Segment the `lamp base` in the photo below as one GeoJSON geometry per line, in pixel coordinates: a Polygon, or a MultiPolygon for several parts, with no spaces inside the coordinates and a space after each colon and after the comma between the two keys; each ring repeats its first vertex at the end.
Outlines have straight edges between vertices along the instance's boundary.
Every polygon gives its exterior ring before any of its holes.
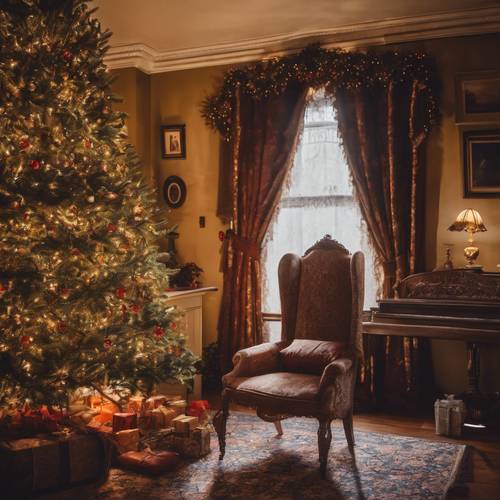
{"type": "Polygon", "coordinates": [[[465,267],[474,267],[474,261],[478,258],[479,254],[479,248],[471,245],[464,248],[464,255],[467,261],[467,266],[465,267]]]}

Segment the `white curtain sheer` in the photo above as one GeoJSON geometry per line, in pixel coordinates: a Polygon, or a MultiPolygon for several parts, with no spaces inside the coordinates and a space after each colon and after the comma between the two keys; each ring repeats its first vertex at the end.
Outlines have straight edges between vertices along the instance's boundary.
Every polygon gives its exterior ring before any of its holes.
{"type": "MultiPolygon", "coordinates": [[[[375,305],[379,286],[378,274],[375,266],[374,253],[369,243],[367,229],[354,195],[348,168],[338,136],[336,118],[332,104],[320,95],[306,107],[303,133],[296,155],[288,184],[283,191],[276,215],[270,225],[263,250],[263,312],[280,313],[279,291],[277,270],[279,261],[284,254],[291,253],[302,255],[309,247],[328,233],[352,252],[359,250],[365,253],[365,309],[375,305]]],[[[280,323],[265,323],[265,334],[270,341],[280,340],[280,323]]]]}

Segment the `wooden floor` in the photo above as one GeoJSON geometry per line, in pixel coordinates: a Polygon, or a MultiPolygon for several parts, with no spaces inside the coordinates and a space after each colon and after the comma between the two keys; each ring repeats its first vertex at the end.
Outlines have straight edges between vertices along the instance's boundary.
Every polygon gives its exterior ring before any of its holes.
{"type": "MultiPolygon", "coordinates": [[[[466,444],[470,447],[471,467],[471,482],[467,483],[463,491],[454,492],[448,497],[453,499],[464,498],[478,500],[495,500],[500,499],[500,431],[480,434],[476,433],[469,433],[461,439],[448,438],[436,435],[434,421],[430,418],[401,416],[377,414],[361,414],[354,416],[354,428],[360,430],[408,436],[441,441],[466,444]]],[[[219,409],[220,397],[216,394],[211,394],[207,396],[212,408],[219,409]]],[[[251,412],[253,411],[240,406],[232,406],[231,410],[251,412]]]]}

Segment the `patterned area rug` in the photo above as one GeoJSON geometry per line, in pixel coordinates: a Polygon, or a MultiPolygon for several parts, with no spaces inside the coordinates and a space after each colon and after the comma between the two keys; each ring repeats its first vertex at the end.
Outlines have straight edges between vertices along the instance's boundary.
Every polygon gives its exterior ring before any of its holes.
{"type": "Polygon", "coordinates": [[[183,499],[195,500],[208,498],[221,499],[398,499],[443,498],[453,482],[464,456],[465,446],[461,445],[378,433],[355,431],[355,459],[348,451],[341,423],[337,421],[332,424],[333,438],[329,458],[328,479],[321,479],[318,471],[317,422],[312,419],[290,419],[283,422],[284,435],[278,439],[273,425],[262,421],[255,416],[239,413],[232,413],[228,422],[226,456],[222,462],[218,462],[218,445],[215,434],[212,443],[212,452],[203,459],[184,464],[170,474],[154,479],[112,468],[109,480],[98,488],[86,487],[43,498],[72,499],[183,499]]]}

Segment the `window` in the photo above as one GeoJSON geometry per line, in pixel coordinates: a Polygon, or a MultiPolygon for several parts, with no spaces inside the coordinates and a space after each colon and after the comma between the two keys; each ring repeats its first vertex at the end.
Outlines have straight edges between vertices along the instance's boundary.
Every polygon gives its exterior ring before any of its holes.
{"type": "MultiPolygon", "coordinates": [[[[365,310],[375,305],[378,289],[378,282],[373,251],[369,243],[367,229],[354,195],[348,167],[337,132],[337,124],[334,109],[329,101],[317,94],[317,98],[306,107],[303,132],[287,185],[284,189],[278,206],[277,213],[270,225],[263,250],[263,312],[280,312],[278,277],[277,273],[279,261],[283,255],[290,252],[302,255],[309,247],[328,233],[352,252],[360,250],[365,254],[365,310]]],[[[265,324],[268,340],[275,341],[280,338],[280,323],[270,322],[265,324]]]]}

